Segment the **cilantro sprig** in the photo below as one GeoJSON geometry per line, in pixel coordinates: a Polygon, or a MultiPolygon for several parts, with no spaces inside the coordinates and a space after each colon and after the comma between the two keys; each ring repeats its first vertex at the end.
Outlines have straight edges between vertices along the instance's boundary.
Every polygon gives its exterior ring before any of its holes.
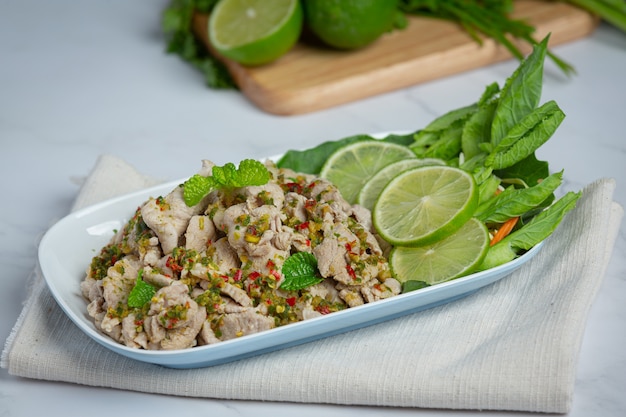
{"type": "Polygon", "coordinates": [[[270,174],[267,168],[261,162],[251,159],[241,161],[238,168],[232,163],[228,163],[223,166],[214,166],[212,169],[212,176],[207,177],[197,174],[188,179],[183,185],[183,195],[186,205],[190,207],[199,203],[206,195],[215,190],[222,189],[237,188],[247,186],[257,186],[264,185],[270,180],[270,174]]]}

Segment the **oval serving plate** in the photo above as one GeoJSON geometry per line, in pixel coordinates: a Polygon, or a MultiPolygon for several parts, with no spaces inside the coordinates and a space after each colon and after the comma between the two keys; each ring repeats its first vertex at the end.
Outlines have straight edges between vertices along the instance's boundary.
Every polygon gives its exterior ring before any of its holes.
{"type": "Polygon", "coordinates": [[[130,348],[116,342],[97,330],[87,312],[87,301],[82,297],[80,286],[90,261],[120,228],[126,223],[137,207],[150,197],[164,195],[183,182],[183,180],[167,183],[106,201],[77,211],[63,218],[49,229],[40,242],[38,256],[44,278],[53,296],[66,315],[87,335],[101,345],[128,358],[173,368],[194,368],[212,366],[296,345],[378,323],[429,308],[461,298],[508,275],[531,259],[543,247],[541,243],[517,259],[492,269],[408,293],[308,320],[214,344],[182,350],[164,351],[153,351],[130,348]]]}

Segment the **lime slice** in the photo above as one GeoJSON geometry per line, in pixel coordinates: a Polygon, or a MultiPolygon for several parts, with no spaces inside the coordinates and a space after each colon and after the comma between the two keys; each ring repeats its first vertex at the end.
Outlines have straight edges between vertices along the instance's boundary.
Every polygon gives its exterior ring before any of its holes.
{"type": "Polygon", "coordinates": [[[436,284],[464,276],[474,272],[481,264],[489,248],[489,235],[486,226],[480,221],[475,218],[471,218],[455,233],[441,240],[429,245],[418,247],[395,247],[390,254],[390,266],[395,276],[400,282],[413,281],[423,281],[430,285],[436,284]]]}
{"type": "Polygon", "coordinates": [[[473,216],[478,204],[478,188],[472,175],[462,169],[446,166],[428,166],[407,170],[392,179],[382,191],[374,206],[372,217],[374,226],[381,237],[395,246],[416,246],[429,244],[446,237],[455,232],[473,216]]]}
{"type": "Polygon", "coordinates": [[[299,0],[222,0],[217,3],[210,16],[208,25],[209,39],[214,48],[222,55],[245,65],[260,65],[268,63],[278,58],[288,51],[296,42],[300,35],[303,23],[303,11],[299,0]]]}
{"type": "Polygon", "coordinates": [[[412,158],[399,161],[391,164],[383,168],[378,172],[366,183],[358,194],[357,203],[371,211],[382,190],[389,182],[393,178],[402,172],[411,168],[433,165],[446,165],[443,160],[435,158],[423,158],[417,159],[412,158]]]}
{"type": "Polygon", "coordinates": [[[322,167],[320,172],[320,176],[329,180],[339,189],[342,195],[350,204],[354,204],[361,189],[368,180],[385,166],[403,159],[415,158],[415,154],[407,147],[393,143],[376,140],[366,140],[349,144],[338,149],[332,153],[322,167]]]}

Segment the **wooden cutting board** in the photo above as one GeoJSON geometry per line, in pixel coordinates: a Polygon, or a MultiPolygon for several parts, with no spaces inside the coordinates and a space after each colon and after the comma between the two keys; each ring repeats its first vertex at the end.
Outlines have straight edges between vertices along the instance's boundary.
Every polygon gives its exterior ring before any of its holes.
{"type": "MultiPolygon", "coordinates": [[[[438,19],[410,16],[407,28],[386,34],[368,47],[354,51],[337,51],[312,42],[301,41],[288,53],[273,63],[258,67],[246,67],[227,59],[222,59],[242,92],[259,108],[272,114],[291,115],[312,112],[484,66],[511,58],[507,50],[492,40],[486,38],[481,46],[456,24],[438,19]]],[[[536,28],[535,38],[539,40],[551,33],[550,46],[565,43],[589,35],[598,24],[598,19],[590,14],[573,6],[555,1],[519,0],[515,4],[514,17],[525,19],[536,28]]],[[[194,19],[194,31],[210,49],[207,37],[207,15],[196,15],[194,19]]],[[[526,44],[520,43],[520,48],[526,53],[531,50],[526,44]]]]}

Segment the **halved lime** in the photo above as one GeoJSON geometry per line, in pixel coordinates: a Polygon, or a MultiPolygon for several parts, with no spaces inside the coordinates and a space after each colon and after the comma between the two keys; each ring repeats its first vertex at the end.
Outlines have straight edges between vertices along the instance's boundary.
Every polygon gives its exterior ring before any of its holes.
{"type": "Polygon", "coordinates": [[[378,172],[368,181],[364,184],[357,198],[357,203],[371,211],[382,190],[389,182],[393,178],[402,172],[411,168],[433,165],[445,165],[445,161],[435,158],[411,158],[395,162],[383,168],[378,172]]]}
{"type": "Polygon", "coordinates": [[[209,39],[214,48],[222,55],[245,65],[261,65],[273,61],[288,51],[297,41],[301,33],[303,22],[303,11],[299,0],[220,0],[214,8],[209,19],[208,27],[209,39]]]}
{"type": "Polygon", "coordinates": [[[429,245],[417,247],[395,247],[390,254],[390,266],[395,276],[400,282],[404,282],[413,280],[427,282],[429,286],[464,276],[474,272],[481,264],[489,248],[489,235],[486,226],[480,221],[475,218],[471,218],[455,233],[441,240],[429,245]]]}
{"type": "Polygon", "coordinates": [[[418,246],[432,243],[448,236],[460,229],[473,215],[478,205],[478,188],[472,175],[462,169],[446,166],[427,166],[407,170],[392,179],[382,191],[374,206],[372,217],[374,226],[381,237],[395,246],[418,246]]]}
{"type": "Polygon", "coordinates": [[[365,183],[384,167],[397,161],[409,158],[415,158],[415,154],[407,147],[397,144],[373,139],[351,143],[338,149],[332,153],[322,167],[320,172],[320,176],[327,179],[337,186],[343,196],[349,203],[354,204],[361,189],[365,183]]]}

